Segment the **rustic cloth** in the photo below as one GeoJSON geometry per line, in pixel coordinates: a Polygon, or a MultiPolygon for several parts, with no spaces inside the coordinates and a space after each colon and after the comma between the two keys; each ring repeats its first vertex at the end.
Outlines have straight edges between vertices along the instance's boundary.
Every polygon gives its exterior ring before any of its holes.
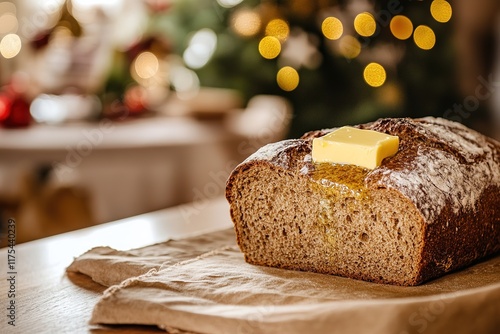
{"type": "Polygon", "coordinates": [[[491,259],[416,287],[403,287],[371,283],[334,276],[248,265],[234,242],[234,232],[227,230],[183,241],[173,241],[127,252],[114,251],[103,254],[100,248],[92,250],[76,260],[68,270],[79,271],[109,285],[124,277],[122,282],[107,289],[93,310],[91,324],[132,324],[155,325],[170,332],[223,333],[382,333],[408,334],[413,333],[496,333],[500,325],[500,255],[491,259]]]}

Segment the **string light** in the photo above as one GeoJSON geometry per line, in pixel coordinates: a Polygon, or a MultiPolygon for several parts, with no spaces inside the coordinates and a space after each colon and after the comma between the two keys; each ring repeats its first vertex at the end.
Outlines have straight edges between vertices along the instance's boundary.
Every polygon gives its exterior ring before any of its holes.
{"type": "Polygon", "coordinates": [[[268,59],[272,59],[277,57],[281,51],[281,46],[280,42],[277,37],[271,36],[267,36],[263,38],[262,38],[259,44],[259,52],[264,58],[268,59]]]}
{"type": "Polygon", "coordinates": [[[363,74],[364,79],[368,85],[372,86],[373,87],[379,87],[383,85],[386,79],[386,72],[383,66],[377,63],[369,63],[365,68],[363,74]]]}
{"type": "Polygon", "coordinates": [[[341,54],[341,55],[348,59],[353,59],[357,57],[360,53],[361,51],[361,45],[359,41],[354,37],[349,35],[345,35],[340,39],[339,44],[339,50],[341,54]]]}
{"type": "Polygon", "coordinates": [[[435,44],[436,40],[436,38],[433,30],[429,27],[424,25],[419,25],[415,30],[413,35],[415,44],[420,48],[424,50],[429,50],[433,48],[435,44]]]}
{"type": "Polygon", "coordinates": [[[354,20],[354,27],[356,32],[361,36],[365,37],[369,37],[373,35],[375,33],[376,29],[376,23],[374,18],[373,15],[367,12],[364,12],[357,15],[354,20]]]}
{"type": "MultiPolygon", "coordinates": [[[[373,37],[377,31],[377,22],[373,14],[366,12],[362,12],[355,16],[353,23],[354,30],[358,35],[344,35],[345,30],[344,25],[338,17],[328,16],[321,23],[321,31],[324,38],[338,42],[331,44],[339,54],[348,59],[353,59],[358,57],[363,49],[358,36],[367,37],[373,37]]],[[[287,40],[290,36],[290,26],[286,21],[280,18],[271,19],[266,25],[264,36],[260,40],[258,48],[260,55],[266,59],[273,59],[279,56],[284,58],[288,47],[287,40]]],[[[399,40],[407,40],[413,35],[415,45],[422,50],[430,50],[435,46],[436,36],[433,30],[428,26],[420,25],[415,28],[413,22],[406,15],[394,15],[390,21],[389,28],[392,35],[399,40]]],[[[242,36],[247,37],[258,34],[261,29],[262,19],[258,13],[249,9],[239,9],[234,13],[231,21],[233,30],[242,36]]],[[[377,63],[370,63],[364,69],[363,76],[366,83],[374,88],[384,85],[387,75],[384,67],[377,63]]],[[[276,78],[280,88],[286,91],[293,91],[299,83],[298,71],[288,65],[279,70],[276,78]]],[[[430,6],[430,11],[433,18],[438,22],[444,23],[449,21],[452,16],[452,8],[449,2],[445,0],[433,0],[430,6]]],[[[221,4],[239,3],[238,0],[216,0],[221,4]]],[[[302,12],[296,8],[295,12],[302,12]]]]}
{"type": "Polygon", "coordinates": [[[287,22],[281,19],[272,19],[266,26],[265,32],[266,36],[273,36],[277,38],[280,42],[284,42],[288,37],[289,36],[290,30],[289,26],[287,22]]]}
{"type": "Polygon", "coordinates": [[[405,16],[401,15],[397,15],[392,18],[390,24],[390,30],[394,37],[401,40],[405,40],[411,37],[411,36],[413,32],[413,25],[410,19],[405,16]]]}
{"type": "Polygon", "coordinates": [[[235,32],[240,35],[244,37],[250,37],[256,35],[259,31],[262,23],[259,15],[255,12],[251,10],[247,9],[242,9],[235,12],[232,18],[232,27],[235,32]]]}
{"type": "Polygon", "coordinates": [[[452,15],[452,9],[451,5],[447,1],[441,0],[435,0],[431,3],[430,10],[432,16],[437,22],[444,23],[448,22],[451,19],[452,15]]]}
{"type": "Polygon", "coordinates": [[[334,17],[328,17],[323,20],[321,30],[322,28],[322,32],[325,37],[331,40],[337,40],[342,36],[343,32],[343,27],[342,23],[338,18],[334,17]]]}
{"type": "Polygon", "coordinates": [[[0,11],[0,35],[12,33],[16,33],[18,29],[18,21],[14,13],[10,13],[10,12],[2,14],[0,11]]]}
{"type": "Polygon", "coordinates": [[[298,85],[299,83],[299,76],[297,71],[293,68],[289,66],[285,66],[278,71],[277,76],[277,82],[280,88],[286,91],[291,91],[295,89],[298,85]]]}
{"type": "Polygon", "coordinates": [[[17,56],[21,49],[22,45],[22,43],[20,37],[16,34],[8,34],[4,36],[0,42],[0,53],[3,57],[8,59],[17,56]]]}
{"type": "Polygon", "coordinates": [[[241,3],[244,0],[217,0],[217,3],[221,6],[227,8],[231,8],[241,3]]]}
{"type": "Polygon", "coordinates": [[[152,53],[147,51],[138,55],[134,63],[134,67],[135,71],[140,78],[145,79],[149,79],[153,77],[158,71],[159,67],[159,62],[157,57],[152,53]]]}

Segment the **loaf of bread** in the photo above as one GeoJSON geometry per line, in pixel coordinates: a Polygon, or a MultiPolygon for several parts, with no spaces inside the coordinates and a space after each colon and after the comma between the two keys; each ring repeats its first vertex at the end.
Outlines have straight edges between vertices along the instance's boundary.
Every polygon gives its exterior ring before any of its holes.
{"type": "Polygon", "coordinates": [[[400,145],[397,154],[383,160],[380,166],[372,170],[350,165],[313,162],[311,156],[312,139],[329,133],[334,129],[311,132],[296,140],[286,140],[264,146],[234,169],[227,182],[226,194],[239,245],[248,263],[260,265],[330,274],[380,283],[408,286],[417,285],[463,267],[500,251],[500,143],[458,123],[438,118],[418,119],[383,119],[356,127],[381,132],[399,137],[400,145]]]}

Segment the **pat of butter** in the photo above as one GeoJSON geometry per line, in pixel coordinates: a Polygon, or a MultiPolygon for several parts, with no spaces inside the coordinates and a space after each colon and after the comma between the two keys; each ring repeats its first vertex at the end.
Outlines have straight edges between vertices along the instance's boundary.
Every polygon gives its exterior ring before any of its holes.
{"type": "Polygon", "coordinates": [[[356,165],[370,169],[373,169],[379,166],[384,158],[392,156],[397,153],[399,146],[399,137],[389,135],[375,131],[369,130],[364,130],[345,126],[334,131],[322,137],[313,139],[312,150],[312,158],[314,162],[325,162],[356,165]]]}

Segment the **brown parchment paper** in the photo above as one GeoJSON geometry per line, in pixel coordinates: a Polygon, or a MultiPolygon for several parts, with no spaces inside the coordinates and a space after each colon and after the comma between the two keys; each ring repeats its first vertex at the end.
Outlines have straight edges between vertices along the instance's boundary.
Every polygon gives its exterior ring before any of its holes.
{"type": "MultiPolygon", "coordinates": [[[[107,290],[94,309],[91,324],[135,324],[156,325],[171,332],[176,330],[200,333],[392,333],[400,334],[415,333],[497,333],[500,328],[500,256],[496,257],[416,287],[402,287],[377,284],[333,276],[255,266],[246,263],[238,248],[234,244],[221,247],[198,256],[191,252],[195,257],[176,263],[173,257],[159,266],[143,268],[148,273],[135,277],[130,277],[107,290]]],[[[219,239],[234,238],[229,231],[221,231],[226,234],[219,239]]],[[[134,250],[135,254],[141,258],[141,250],[134,250]]]]}
{"type": "Polygon", "coordinates": [[[233,229],[226,230],[209,233],[189,238],[177,240],[172,240],[136,249],[121,251],[108,247],[96,247],[77,257],[67,269],[70,272],[77,272],[88,276],[94,281],[107,287],[118,284],[129,278],[138,276],[146,273],[153,269],[158,269],[163,266],[168,266],[189,259],[194,258],[202,254],[218,248],[230,245],[236,245],[236,237],[233,229]]]}

